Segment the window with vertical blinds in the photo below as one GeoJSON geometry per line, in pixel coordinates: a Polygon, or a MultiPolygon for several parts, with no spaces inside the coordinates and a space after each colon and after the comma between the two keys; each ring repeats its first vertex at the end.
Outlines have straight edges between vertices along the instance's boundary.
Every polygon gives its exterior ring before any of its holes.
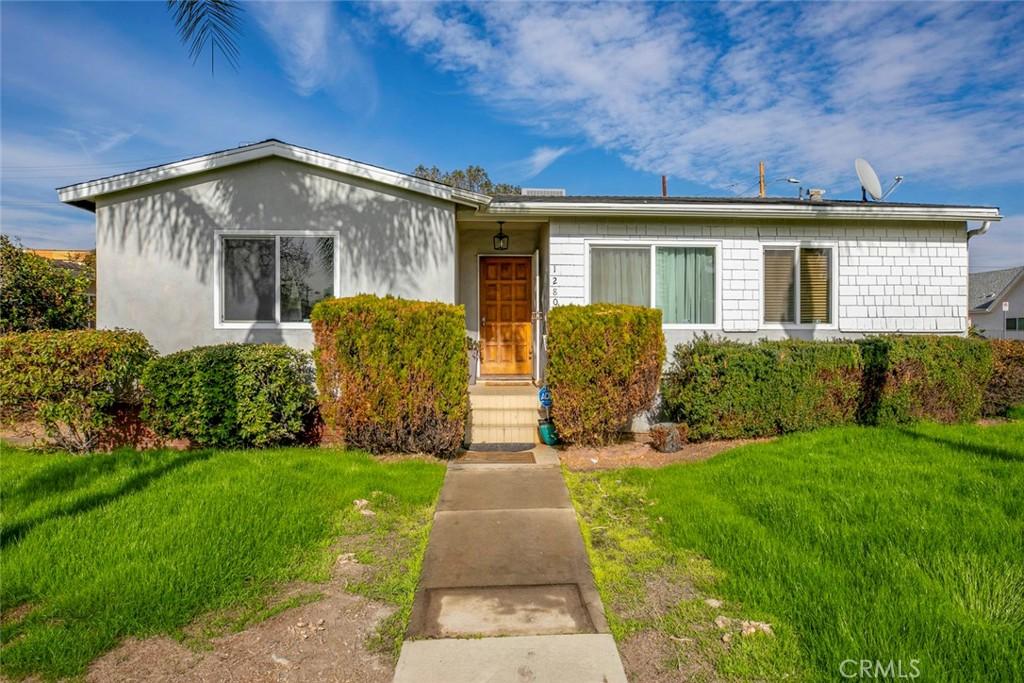
{"type": "Polygon", "coordinates": [[[764,249],[764,322],[773,323],[795,323],[795,290],[796,282],[795,259],[795,249],[764,249]]]}
{"type": "Polygon", "coordinates": [[[823,248],[800,248],[800,322],[806,324],[826,324],[831,322],[831,250],[823,248]]]}
{"type": "Polygon", "coordinates": [[[786,324],[830,324],[832,305],[832,248],[792,247],[773,247],[764,249],[763,264],[763,306],[765,323],[786,324]]]}

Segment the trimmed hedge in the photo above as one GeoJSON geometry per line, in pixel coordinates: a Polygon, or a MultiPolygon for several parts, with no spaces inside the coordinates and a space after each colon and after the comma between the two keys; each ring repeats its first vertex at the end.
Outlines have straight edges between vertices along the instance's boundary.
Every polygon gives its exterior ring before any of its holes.
{"type": "Polygon", "coordinates": [[[21,419],[37,419],[58,445],[75,452],[84,452],[94,449],[104,437],[104,432],[112,427],[119,409],[138,403],[137,381],[155,352],[142,334],[124,330],[75,330],[71,331],[45,331],[11,334],[0,337],[0,415],[6,421],[21,419]]]}
{"type": "Polygon", "coordinates": [[[421,452],[444,456],[454,453],[463,441],[468,410],[468,360],[463,306],[362,295],[355,297],[323,300],[314,307],[311,316],[315,339],[315,357],[321,413],[329,430],[345,444],[375,452],[421,452]]]}
{"type": "Polygon", "coordinates": [[[548,360],[546,381],[552,395],[552,417],[562,441],[587,445],[601,445],[611,442],[631,419],[652,408],[665,356],[665,345],[660,310],[626,305],[594,304],[586,306],[560,306],[549,311],[547,324],[548,360]]]}
{"type": "Polygon", "coordinates": [[[982,409],[983,414],[990,416],[1005,415],[1010,409],[1024,405],[1024,340],[994,340],[990,342],[993,359],[993,371],[985,393],[982,409]]]}
{"type": "Polygon", "coordinates": [[[950,336],[923,335],[919,336],[882,336],[859,340],[865,369],[865,379],[862,397],[861,420],[866,423],[883,425],[905,423],[923,419],[949,423],[973,421],[980,416],[983,398],[992,372],[992,352],[988,342],[978,339],[950,336]]]}
{"type": "Polygon", "coordinates": [[[858,409],[862,375],[861,357],[857,344],[843,342],[765,341],[749,344],[703,337],[675,348],[672,362],[662,381],[663,409],[673,421],[687,423],[693,439],[756,437],[811,429],[853,422],[858,409]]]}
{"type": "Polygon", "coordinates": [[[167,438],[186,439],[195,445],[214,447],[262,447],[300,441],[315,418],[314,374],[309,354],[286,346],[271,344],[224,344],[190,349],[153,360],[145,369],[142,379],[144,391],[143,419],[159,434],[167,438]]]}

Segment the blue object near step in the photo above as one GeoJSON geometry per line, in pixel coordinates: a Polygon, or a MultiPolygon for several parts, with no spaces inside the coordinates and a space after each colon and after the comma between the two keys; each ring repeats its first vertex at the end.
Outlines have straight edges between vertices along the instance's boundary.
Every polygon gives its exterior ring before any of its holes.
{"type": "Polygon", "coordinates": [[[541,406],[546,409],[550,409],[552,405],[552,398],[551,393],[547,386],[544,386],[539,389],[538,396],[539,402],[541,406]]]}
{"type": "Polygon", "coordinates": [[[539,432],[542,442],[547,445],[552,446],[557,444],[559,440],[554,424],[549,421],[541,421],[539,424],[539,432]]]}

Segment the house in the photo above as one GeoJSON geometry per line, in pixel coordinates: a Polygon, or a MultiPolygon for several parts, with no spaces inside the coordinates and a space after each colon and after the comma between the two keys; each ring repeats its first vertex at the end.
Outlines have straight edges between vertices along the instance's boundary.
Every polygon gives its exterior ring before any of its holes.
{"type": "Polygon", "coordinates": [[[556,305],[611,301],[660,307],[669,345],[706,333],[738,339],[855,337],[882,332],[965,334],[967,329],[967,246],[969,221],[999,221],[998,208],[786,198],[736,198],[573,196],[544,192],[493,198],[274,140],[60,188],[59,200],[96,213],[98,327],[140,329],[161,352],[227,341],[281,342],[310,349],[309,309],[321,297],[365,292],[464,304],[467,333],[481,341],[480,377],[538,378],[543,371],[544,313],[556,305]]]}
{"type": "Polygon", "coordinates": [[[969,274],[969,322],[984,336],[991,339],[1024,339],[1024,265],[1019,267],[969,274]]]}

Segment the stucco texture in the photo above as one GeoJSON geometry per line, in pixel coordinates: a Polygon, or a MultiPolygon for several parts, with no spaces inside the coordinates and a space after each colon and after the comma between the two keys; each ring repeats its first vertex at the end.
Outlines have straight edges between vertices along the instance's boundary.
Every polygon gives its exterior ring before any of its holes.
{"type": "Polygon", "coordinates": [[[101,328],[128,328],[141,331],[162,354],[199,345],[234,341],[281,342],[309,350],[313,336],[309,329],[218,329],[215,324],[215,249],[217,231],[327,231],[337,234],[340,246],[340,296],[368,293],[455,303],[458,271],[454,206],[448,202],[280,159],[266,159],[98,198],[97,205],[97,326],[101,328]]]}

